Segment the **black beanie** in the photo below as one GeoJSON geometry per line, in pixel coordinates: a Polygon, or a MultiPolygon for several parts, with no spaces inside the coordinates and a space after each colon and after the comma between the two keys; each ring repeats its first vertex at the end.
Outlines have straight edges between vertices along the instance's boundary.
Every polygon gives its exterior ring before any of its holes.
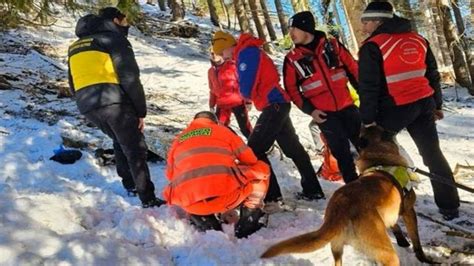
{"type": "Polygon", "coordinates": [[[368,5],[361,16],[361,20],[367,20],[384,19],[388,19],[393,18],[393,6],[388,2],[372,2],[368,4],[368,5]]]}
{"type": "Polygon", "coordinates": [[[297,28],[301,30],[309,33],[314,34],[315,30],[315,21],[314,17],[310,11],[304,11],[294,14],[289,20],[288,26],[297,28]]]}
{"type": "Polygon", "coordinates": [[[114,7],[107,7],[99,10],[99,16],[107,20],[112,20],[116,18],[117,18],[120,20],[127,16],[124,14],[118,9],[114,7]]]}

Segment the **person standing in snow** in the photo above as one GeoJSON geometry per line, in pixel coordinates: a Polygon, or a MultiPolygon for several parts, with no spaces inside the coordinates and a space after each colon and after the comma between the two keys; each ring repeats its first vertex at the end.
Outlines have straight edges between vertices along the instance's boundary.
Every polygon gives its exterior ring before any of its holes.
{"type": "Polygon", "coordinates": [[[146,162],[148,149],[143,136],[144,120],[147,112],[144,91],[139,78],[139,71],[131,45],[127,38],[129,26],[126,16],[114,7],[108,7],[100,10],[99,16],[90,14],[79,19],[76,28],[76,35],[80,38],[70,46],[68,51],[69,79],[70,88],[75,97],[79,111],[106,134],[113,139],[113,144],[118,175],[122,178],[123,187],[132,195],[138,194],[144,208],[163,205],[164,201],[156,197],[154,193],[154,185],[151,180],[149,170],[146,162]]]}
{"type": "Polygon", "coordinates": [[[213,51],[211,54],[211,66],[208,71],[208,82],[210,91],[209,106],[210,110],[216,113],[220,123],[226,126],[228,126],[230,122],[230,116],[233,113],[237,121],[242,134],[248,139],[252,130],[252,127],[249,118],[247,108],[239,91],[237,72],[235,62],[230,59],[225,60],[219,55],[221,51],[213,51]]]}
{"type": "Polygon", "coordinates": [[[289,21],[289,33],[295,46],[285,57],[283,69],[284,86],[290,97],[297,107],[305,113],[312,116],[313,120],[321,131],[329,149],[336,159],[345,183],[356,180],[358,176],[350,149],[351,142],[357,149],[361,122],[358,109],[355,105],[346,82],[350,81],[354,88],[358,88],[358,68],[357,63],[346,48],[334,38],[328,38],[324,32],[315,30],[315,21],[311,12],[304,11],[294,15],[289,21]]]}
{"type": "MultiPolygon", "coordinates": [[[[417,147],[425,165],[429,168],[430,172],[446,178],[448,182],[454,182],[453,173],[440,148],[438,134],[435,121],[443,118],[440,78],[436,61],[427,40],[413,31],[409,20],[393,15],[393,6],[387,2],[371,2],[361,16],[364,31],[370,35],[363,43],[359,55],[359,91],[361,104],[360,109],[363,123],[366,127],[378,125],[395,134],[406,128],[417,147]]],[[[459,217],[458,210],[460,203],[457,188],[431,180],[435,200],[440,212],[447,221],[459,217]]]]}
{"type": "Polygon", "coordinates": [[[186,129],[178,135],[173,142],[168,154],[166,176],[170,182],[164,189],[163,194],[168,203],[182,207],[190,216],[191,221],[200,231],[211,230],[222,230],[221,223],[216,219],[216,214],[222,214],[240,206],[240,217],[235,226],[235,235],[239,238],[246,237],[260,229],[262,225],[259,220],[263,214],[262,210],[264,198],[268,188],[269,166],[265,163],[258,160],[250,148],[243,143],[242,139],[225,126],[219,124],[216,116],[212,112],[204,111],[196,114],[194,119],[186,129]]]}
{"type": "MultiPolygon", "coordinates": [[[[259,159],[270,165],[266,153],[276,140],[285,155],[292,159],[301,175],[301,183],[303,191],[297,195],[308,200],[317,200],[325,197],[309,157],[300,142],[296,133],[289,115],[291,105],[289,97],[279,84],[279,74],[272,60],[262,49],[263,41],[245,33],[241,34],[237,42],[231,34],[223,32],[216,32],[212,41],[214,51],[222,51],[223,58],[235,60],[238,70],[240,92],[245,99],[250,100],[261,113],[251,134],[248,143],[259,159]]],[[[274,202],[278,204],[282,203],[282,195],[275,173],[271,170],[269,190],[265,199],[266,203],[274,202]]]]}

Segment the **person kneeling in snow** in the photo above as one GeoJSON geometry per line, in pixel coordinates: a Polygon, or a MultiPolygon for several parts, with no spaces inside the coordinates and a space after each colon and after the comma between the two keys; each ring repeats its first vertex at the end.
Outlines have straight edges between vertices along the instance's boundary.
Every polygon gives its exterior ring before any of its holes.
{"type": "Polygon", "coordinates": [[[163,194],[168,203],[183,208],[190,216],[191,223],[195,225],[199,231],[211,230],[222,230],[221,223],[216,219],[216,214],[222,214],[240,206],[240,217],[235,227],[235,235],[239,238],[246,237],[260,229],[262,225],[259,220],[263,215],[263,200],[268,189],[269,179],[269,166],[258,159],[252,151],[238,136],[225,126],[219,125],[216,116],[211,112],[203,111],[196,114],[194,119],[186,129],[175,138],[168,154],[168,159],[166,175],[170,182],[164,189],[163,194]]]}

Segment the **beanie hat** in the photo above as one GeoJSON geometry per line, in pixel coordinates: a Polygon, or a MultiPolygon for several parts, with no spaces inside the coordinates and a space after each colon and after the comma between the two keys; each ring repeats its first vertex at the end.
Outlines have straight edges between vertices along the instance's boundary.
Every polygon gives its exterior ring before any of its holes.
{"type": "Polygon", "coordinates": [[[223,51],[224,50],[233,46],[236,45],[236,41],[234,37],[229,33],[222,31],[216,31],[212,39],[212,49],[215,54],[221,55],[223,51]]]}
{"type": "Polygon", "coordinates": [[[361,16],[361,20],[369,20],[384,19],[388,19],[393,18],[394,14],[393,13],[393,6],[388,2],[372,2],[368,4],[368,5],[361,16]]]}
{"type": "Polygon", "coordinates": [[[313,34],[315,30],[315,21],[314,17],[310,11],[305,11],[297,13],[290,18],[288,23],[289,27],[294,27],[306,32],[311,33],[313,34]]]}
{"type": "Polygon", "coordinates": [[[107,20],[112,20],[116,18],[117,18],[120,20],[121,20],[127,16],[124,14],[118,9],[114,7],[107,7],[99,10],[99,16],[107,20]]]}

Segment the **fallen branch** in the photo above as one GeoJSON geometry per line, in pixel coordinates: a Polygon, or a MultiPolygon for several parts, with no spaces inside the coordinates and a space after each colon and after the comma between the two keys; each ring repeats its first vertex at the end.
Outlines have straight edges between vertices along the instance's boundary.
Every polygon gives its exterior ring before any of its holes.
{"type": "Polygon", "coordinates": [[[419,212],[416,214],[421,218],[447,227],[455,231],[461,232],[470,238],[473,238],[474,240],[474,232],[468,229],[462,227],[458,225],[443,221],[438,220],[432,217],[419,212]]]}

